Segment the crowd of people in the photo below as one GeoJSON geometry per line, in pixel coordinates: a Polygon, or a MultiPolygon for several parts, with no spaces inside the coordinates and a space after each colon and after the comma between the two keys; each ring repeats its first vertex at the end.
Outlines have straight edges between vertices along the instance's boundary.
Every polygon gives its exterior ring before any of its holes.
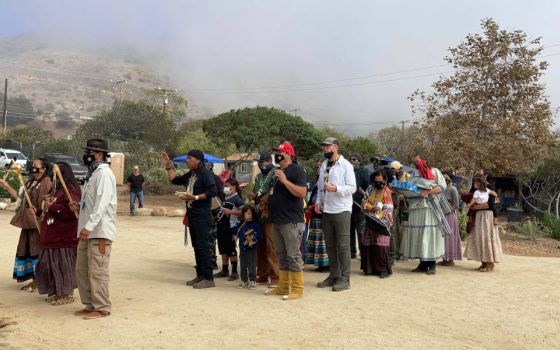
{"type": "MultiPolygon", "coordinates": [[[[318,272],[328,272],[328,276],[316,286],[342,292],[350,288],[352,259],[360,258],[360,268],[364,274],[386,278],[392,276],[395,261],[418,259],[419,263],[413,272],[435,275],[437,266],[451,266],[463,258],[457,212],[463,201],[468,209],[468,236],[464,257],[481,262],[478,272],[490,272],[503,258],[496,218],[496,194],[483,171],[475,176],[473,190],[461,196],[452,181],[452,175],[430,166],[425,158],[417,156],[413,159],[414,167],[407,172],[399,161],[383,162],[381,158],[373,157],[373,173],[365,169],[361,154],[353,154],[346,158],[341,154],[338,139],[329,137],[320,144],[324,156],[316,162],[314,182],[298,163],[294,147],[286,140],[271,151],[260,153],[256,159],[260,170],[251,192],[244,197],[235,178],[223,179],[212,172],[213,164],[205,159],[201,150],[190,150],[186,156],[187,173],[178,175],[169,156],[162,152],[162,163],[172,184],[186,188],[178,197],[185,202],[185,222],[195,254],[196,275],[185,284],[199,290],[215,286],[214,278],[226,278],[230,281],[240,280],[238,287],[253,290],[260,284],[269,286],[265,294],[290,300],[302,298],[304,290],[304,264],[315,265],[318,272]],[[222,264],[221,271],[217,265],[216,245],[222,264]]],[[[82,190],[69,165],[63,162],[50,165],[42,159],[35,160],[29,178],[18,191],[1,179],[0,186],[19,202],[11,224],[21,228],[12,277],[19,282],[31,281],[21,289],[46,294],[46,301],[56,306],[74,302],[74,289],[78,289],[83,308],[73,313],[88,320],[111,315],[111,302],[109,296],[109,262],[116,231],[116,208],[117,202],[115,178],[108,164],[109,152],[107,141],[91,138],[84,149],[83,161],[89,170],[82,190]]],[[[143,177],[136,166],[128,180],[131,192],[130,213],[134,215],[136,198],[143,207],[143,177]]]]}

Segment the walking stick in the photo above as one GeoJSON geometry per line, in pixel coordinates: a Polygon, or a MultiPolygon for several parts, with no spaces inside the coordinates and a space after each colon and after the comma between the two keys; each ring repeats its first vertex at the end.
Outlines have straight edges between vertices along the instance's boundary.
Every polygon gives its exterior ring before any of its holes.
{"type": "Polygon", "coordinates": [[[75,203],[69,192],[66,184],[63,178],[59,168],[58,164],[54,164],[53,167],[53,171],[62,185],[64,191],[69,201],[71,210],[72,210],[77,220],[78,218],[79,220],[79,211],[72,209],[77,207],[76,206],[71,204],[75,203]]]}
{"type": "MultiPolygon", "coordinates": [[[[36,208],[33,205],[30,198],[26,188],[25,185],[25,181],[19,168],[15,168],[14,170],[17,174],[19,182],[20,182],[20,186],[22,186],[24,191],[24,196],[29,208],[33,209],[34,212],[36,212],[36,208]]],[[[33,214],[34,222],[36,227],[40,234],[40,226],[38,222],[37,217],[33,214]]]]}

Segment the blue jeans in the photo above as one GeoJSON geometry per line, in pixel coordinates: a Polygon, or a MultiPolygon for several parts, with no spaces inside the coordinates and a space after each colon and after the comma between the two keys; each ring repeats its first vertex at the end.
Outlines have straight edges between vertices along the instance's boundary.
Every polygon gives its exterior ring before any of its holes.
{"type": "Polygon", "coordinates": [[[130,192],[130,213],[134,213],[135,211],[135,205],[136,197],[138,200],[138,207],[143,209],[144,197],[143,191],[139,191],[137,192],[130,192]]]}

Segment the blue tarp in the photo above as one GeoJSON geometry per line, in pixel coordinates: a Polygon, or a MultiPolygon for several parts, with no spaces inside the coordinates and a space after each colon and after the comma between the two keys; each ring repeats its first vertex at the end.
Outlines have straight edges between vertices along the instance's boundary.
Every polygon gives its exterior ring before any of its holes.
{"type": "MultiPolygon", "coordinates": [[[[204,156],[206,160],[211,162],[215,164],[224,164],[224,160],[212,155],[205,153],[204,152],[204,156]]],[[[182,156],[178,156],[172,159],[173,162],[185,162],[187,157],[187,155],[180,155],[182,156]]]]}

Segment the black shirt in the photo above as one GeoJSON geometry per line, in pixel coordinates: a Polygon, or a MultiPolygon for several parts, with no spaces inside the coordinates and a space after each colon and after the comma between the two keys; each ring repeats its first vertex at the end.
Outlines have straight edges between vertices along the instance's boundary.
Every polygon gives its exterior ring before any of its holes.
{"type": "Polygon", "coordinates": [[[223,202],[225,199],[225,195],[223,189],[223,184],[219,176],[215,174],[214,175],[214,180],[216,185],[217,193],[217,197],[223,202]]]}
{"type": "Polygon", "coordinates": [[[131,184],[130,187],[130,191],[133,192],[138,192],[142,191],[143,188],[144,178],[142,174],[136,175],[132,174],[128,177],[127,182],[131,184]]]}
{"type": "Polygon", "coordinates": [[[201,168],[195,171],[191,170],[184,175],[176,177],[170,182],[175,185],[184,185],[186,188],[192,176],[196,176],[193,187],[193,195],[197,195],[206,194],[206,200],[193,200],[190,207],[187,210],[188,215],[203,214],[211,215],[210,208],[211,210],[211,198],[217,195],[216,185],[213,172],[206,168],[201,168]]]}
{"type": "MultiPolygon", "coordinates": [[[[270,222],[274,224],[304,223],[304,216],[303,199],[295,196],[274,176],[272,184],[272,195],[270,195],[268,200],[270,216],[270,222]]],[[[295,164],[291,164],[283,170],[286,175],[288,181],[292,182],[296,186],[306,187],[306,182],[307,176],[303,168],[295,164]]]]}

